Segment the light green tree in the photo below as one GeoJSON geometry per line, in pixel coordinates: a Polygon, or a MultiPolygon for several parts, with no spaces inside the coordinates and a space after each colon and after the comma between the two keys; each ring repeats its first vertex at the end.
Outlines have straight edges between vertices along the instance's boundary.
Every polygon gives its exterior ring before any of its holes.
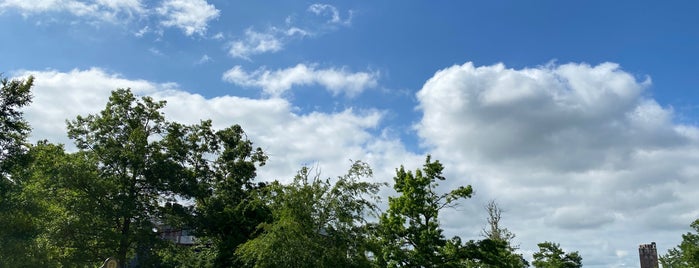
{"type": "Polygon", "coordinates": [[[260,197],[269,207],[273,217],[273,221],[259,225],[261,234],[242,245],[236,252],[250,265],[256,267],[368,267],[369,260],[366,254],[368,235],[366,213],[376,209],[375,201],[380,184],[366,182],[365,179],[371,177],[372,171],[364,162],[356,161],[352,165],[347,174],[334,181],[320,179],[319,174],[310,175],[311,170],[306,167],[301,169],[291,184],[286,185],[276,182],[265,188],[260,197]]]}
{"type": "Polygon", "coordinates": [[[577,251],[569,253],[566,253],[561,249],[559,244],[551,242],[538,243],[539,251],[533,254],[534,260],[532,263],[534,267],[539,268],[577,268],[582,267],[582,258],[577,251]]]}
{"type": "Polygon", "coordinates": [[[680,268],[699,267],[699,218],[690,225],[694,232],[689,232],[682,235],[682,242],[676,247],[669,250],[667,254],[663,255],[659,259],[663,267],[670,268],[680,268]]]}
{"type": "Polygon", "coordinates": [[[457,237],[448,241],[443,235],[439,223],[439,213],[442,209],[454,206],[457,200],[470,198],[473,192],[471,186],[463,186],[444,194],[439,194],[436,190],[439,181],[446,180],[442,174],[443,166],[439,161],[432,162],[429,155],[422,169],[418,169],[414,173],[406,170],[401,166],[396,172],[394,188],[400,196],[388,198],[389,209],[381,215],[377,230],[376,264],[381,267],[443,267],[448,264],[459,262],[454,255],[463,254],[461,240],[457,237]]]}

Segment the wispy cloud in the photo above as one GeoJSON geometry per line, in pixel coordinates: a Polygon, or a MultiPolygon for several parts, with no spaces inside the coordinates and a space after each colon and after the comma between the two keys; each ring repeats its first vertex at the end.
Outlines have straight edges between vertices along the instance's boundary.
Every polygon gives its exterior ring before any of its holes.
{"type": "Polygon", "coordinates": [[[314,15],[310,17],[330,17],[327,21],[319,22],[317,18],[306,18],[298,24],[297,20],[290,16],[286,17],[284,26],[269,27],[264,30],[260,31],[255,30],[251,27],[246,29],[242,37],[235,39],[229,43],[229,55],[235,58],[244,59],[250,61],[252,56],[267,53],[272,53],[281,51],[288,42],[310,36],[318,36],[332,30],[336,30],[336,25],[348,26],[351,22],[352,12],[348,11],[348,18],[342,19],[337,8],[331,5],[325,4],[314,4],[308,7],[307,11],[314,15]],[[327,27],[329,25],[334,27],[327,27]]]}
{"type": "Polygon", "coordinates": [[[250,56],[260,54],[271,52],[276,52],[282,50],[284,45],[290,38],[308,36],[308,32],[298,28],[291,28],[282,30],[275,28],[270,28],[264,32],[259,32],[250,28],[245,31],[244,38],[236,40],[230,43],[229,48],[229,53],[232,57],[250,60],[250,56]]]}
{"type": "Polygon", "coordinates": [[[340,13],[336,7],[328,4],[323,4],[318,3],[310,5],[307,10],[317,15],[328,16],[331,18],[326,23],[335,24],[350,25],[352,18],[352,10],[348,11],[348,17],[343,20],[340,15],[340,13]]]}
{"type": "Polygon", "coordinates": [[[323,87],[334,95],[343,93],[349,97],[355,96],[362,92],[366,89],[376,87],[377,83],[378,73],[360,72],[351,73],[343,69],[317,69],[313,66],[308,66],[304,64],[299,64],[293,67],[271,71],[261,68],[249,73],[243,70],[241,66],[236,66],[224,73],[223,80],[242,86],[261,88],[265,93],[274,97],[279,97],[295,86],[302,86],[319,85],[323,87]]]}
{"type": "Polygon", "coordinates": [[[206,55],[204,55],[195,63],[198,65],[204,64],[210,62],[214,61],[213,60],[211,57],[205,54],[206,55]]]}

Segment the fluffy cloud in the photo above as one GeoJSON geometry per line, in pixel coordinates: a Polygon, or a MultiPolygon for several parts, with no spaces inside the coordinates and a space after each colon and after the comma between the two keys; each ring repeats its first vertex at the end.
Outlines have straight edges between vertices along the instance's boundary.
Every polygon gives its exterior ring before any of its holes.
{"type": "Polygon", "coordinates": [[[206,31],[209,21],[215,19],[219,16],[220,12],[214,5],[210,4],[205,0],[164,0],[156,10],[165,19],[161,21],[161,25],[168,27],[175,27],[181,29],[188,36],[195,34],[203,35],[206,31]]]}
{"type": "MultiPolygon", "coordinates": [[[[453,183],[473,184],[477,192],[475,205],[493,198],[509,211],[504,217],[515,219],[509,227],[518,234],[524,250],[534,250],[537,242],[551,240],[581,251],[584,258],[622,265],[628,256],[619,256],[617,252],[634,250],[639,243],[654,241],[667,246],[677,244],[678,234],[684,232],[688,223],[699,216],[696,206],[699,186],[695,164],[699,159],[698,128],[674,123],[672,109],[661,106],[648,96],[649,79],[640,81],[611,62],[593,66],[582,64],[570,64],[521,69],[508,69],[503,64],[475,67],[471,62],[441,70],[428,80],[417,94],[423,117],[415,126],[423,145],[437,158],[445,162],[452,178],[463,178],[453,183]],[[673,232],[673,236],[664,236],[662,232],[673,232]]],[[[456,215],[446,222],[460,222],[456,215]]]]}
{"type": "Polygon", "coordinates": [[[372,88],[376,86],[378,74],[374,73],[361,72],[351,73],[343,69],[317,69],[312,66],[308,66],[304,64],[299,64],[293,67],[271,71],[261,68],[249,73],[243,70],[241,66],[235,66],[223,74],[223,80],[239,85],[249,87],[259,87],[267,94],[276,97],[280,96],[294,86],[300,86],[319,85],[336,95],[343,93],[350,97],[356,96],[367,88],[372,88]]]}
{"type": "Polygon", "coordinates": [[[51,71],[20,71],[14,73],[14,77],[35,76],[34,101],[26,111],[25,115],[33,128],[31,141],[43,139],[66,144],[68,148],[74,148],[65,134],[65,120],[81,115],[93,114],[103,109],[112,90],[119,88],[131,88],[137,95],[147,95],[166,100],[168,104],[163,111],[169,120],[185,123],[197,123],[203,119],[212,119],[215,127],[220,129],[235,124],[240,124],[254,143],[270,155],[270,162],[258,173],[260,178],[290,180],[301,165],[309,165],[319,169],[324,176],[337,176],[347,171],[350,159],[366,161],[375,168],[376,181],[390,181],[393,169],[405,161],[420,163],[420,157],[406,151],[399,141],[385,134],[372,134],[380,131],[384,112],[376,110],[361,110],[349,109],[333,113],[296,114],[296,109],[289,101],[279,98],[253,99],[230,96],[208,98],[181,90],[176,83],[155,83],[150,81],[129,79],[97,68],[85,70],[73,70],[69,72],[51,71]]]}

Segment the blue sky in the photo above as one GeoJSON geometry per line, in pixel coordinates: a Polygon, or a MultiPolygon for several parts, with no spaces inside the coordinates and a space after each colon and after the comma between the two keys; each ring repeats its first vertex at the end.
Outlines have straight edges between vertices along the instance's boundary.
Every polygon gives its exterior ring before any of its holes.
{"type": "Polygon", "coordinates": [[[699,214],[695,164],[699,157],[699,75],[699,5],[693,1],[486,1],[439,2],[417,1],[295,2],[199,0],[0,0],[0,20],[5,38],[0,47],[3,59],[0,71],[11,77],[37,76],[34,105],[26,112],[34,128],[34,139],[46,138],[68,144],[62,120],[101,109],[111,89],[131,86],[137,93],[166,99],[169,103],[166,113],[172,119],[189,123],[209,117],[219,126],[240,123],[254,142],[270,152],[271,164],[259,174],[266,179],[289,179],[302,164],[317,164],[329,177],[341,174],[350,159],[365,159],[375,168],[377,181],[390,181],[395,166],[418,167],[428,153],[445,162],[451,185],[473,184],[477,194],[457,211],[446,212],[443,221],[448,233],[474,240],[485,223],[482,205],[494,198],[507,210],[505,223],[517,234],[523,253],[530,255],[537,243],[549,239],[581,252],[587,267],[637,267],[637,244],[657,241],[662,252],[678,243],[681,235],[699,214]]]}

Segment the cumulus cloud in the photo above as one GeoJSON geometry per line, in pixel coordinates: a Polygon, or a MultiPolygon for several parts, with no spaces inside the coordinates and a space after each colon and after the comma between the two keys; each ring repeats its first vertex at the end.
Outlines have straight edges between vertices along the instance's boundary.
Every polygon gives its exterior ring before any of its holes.
{"type": "Polygon", "coordinates": [[[375,87],[377,84],[378,73],[358,72],[352,73],[342,69],[317,69],[313,66],[308,66],[304,64],[299,64],[293,67],[271,71],[263,67],[252,72],[247,72],[240,66],[236,66],[230,69],[223,74],[223,80],[242,86],[249,87],[257,87],[262,89],[265,93],[275,97],[280,96],[295,86],[304,86],[319,85],[325,88],[334,95],[343,93],[349,97],[355,96],[362,92],[366,89],[375,87]]]}
{"type": "Polygon", "coordinates": [[[165,116],[170,120],[189,124],[204,119],[212,119],[215,128],[224,128],[234,124],[240,124],[254,143],[270,155],[270,161],[258,174],[261,179],[271,179],[290,180],[301,165],[309,165],[319,169],[324,176],[335,176],[343,174],[349,166],[349,159],[366,161],[375,168],[376,180],[390,181],[392,170],[404,161],[420,163],[420,157],[406,151],[400,142],[394,138],[383,134],[372,134],[382,128],[384,111],[348,109],[332,113],[313,112],[308,114],[296,114],[296,109],[289,101],[279,98],[254,99],[231,96],[208,98],[182,90],[176,83],[157,83],[145,80],[131,79],[97,68],[83,70],[73,70],[68,72],[52,71],[19,71],[12,74],[18,78],[34,75],[36,79],[33,90],[34,100],[24,114],[33,128],[31,140],[47,139],[52,142],[64,143],[73,148],[65,133],[65,120],[81,115],[93,114],[103,109],[112,90],[119,88],[130,88],[138,95],[147,95],[166,100],[168,104],[164,110],[165,116]]]}
{"type": "MultiPolygon", "coordinates": [[[[502,64],[475,67],[471,62],[439,70],[431,77],[417,94],[418,106],[423,115],[415,127],[423,146],[439,159],[443,159],[451,176],[462,179],[453,183],[474,184],[480,204],[495,197],[509,212],[506,216],[515,219],[509,228],[519,234],[524,250],[535,250],[536,242],[552,240],[580,250],[585,259],[607,260],[603,264],[624,262],[617,252],[631,250],[640,243],[654,241],[667,246],[677,244],[676,237],[659,235],[660,232],[682,233],[690,222],[699,216],[696,206],[699,186],[695,164],[699,159],[699,141],[696,126],[681,125],[674,121],[673,109],[658,104],[649,95],[650,78],[639,80],[613,63],[603,63],[595,66],[576,63],[510,70],[502,64]]],[[[446,220],[460,222],[456,217],[446,220]]]]}
{"type": "Polygon", "coordinates": [[[210,4],[205,0],[164,0],[156,10],[164,18],[161,22],[161,25],[168,27],[175,27],[181,29],[186,35],[190,36],[194,34],[203,35],[206,33],[208,22],[219,17],[220,12],[214,5],[210,4]]]}

